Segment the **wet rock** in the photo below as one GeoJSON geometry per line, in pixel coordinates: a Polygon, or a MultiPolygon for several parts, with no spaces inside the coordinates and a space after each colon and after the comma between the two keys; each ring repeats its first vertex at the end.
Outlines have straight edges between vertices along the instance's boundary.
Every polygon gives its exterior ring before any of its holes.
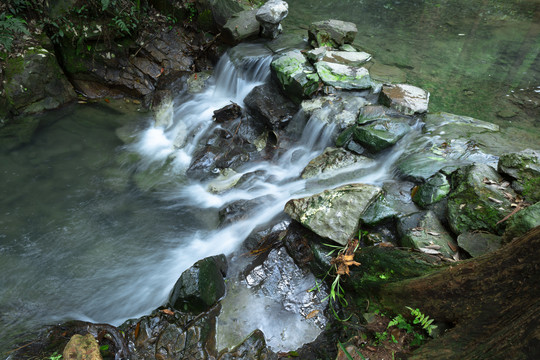
{"type": "Polygon", "coordinates": [[[315,67],[319,76],[324,83],[339,89],[356,90],[366,89],[372,87],[372,82],[368,70],[362,67],[357,67],[324,61],[320,61],[315,64],[315,67]]]}
{"type": "Polygon", "coordinates": [[[540,201],[540,151],[528,149],[520,152],[504,154],[499,158],[498,171],[503,174],[510,176],[514,180],[512,186],[515,190],[523,195],[525,199],[531,202],[535,202],[540,201]]]}
{"type": "Polygon", "coordinates": [[[267,348],[264,334],[258,329],[252,332],[242,343],[218,357],[218,360],[272,360],[279,358],[271,350],[267,348]]]}
{"type": "Polygon", "coordinates": [[[58,63],[54,54],[43,48],[39,47],[26,49],[23,54],[14,58],[7,59],[4,71],[4,83],[0,85],[0,91],[3,87],[3,92],[7,101],[8,108],[10,108],[12,113],[19,114],[29,114],[41,112],[47,110],[54,109],[77,98],[74,89],[68,81],[58,63]]]}
{"type": "Polygon", "coordinates": [[[347,244],[348,240],[357,235],[359,224],[359,219],[361,215],[374,200],[382,193],[380,188],[372,185],[362,184],[352,184],[325,191],[315,195],[304,198],[290,200],[285,207],[285,212],[295,220],[322,237],[326,237],[338,243],[343,245],[347,244]]]}
{"type": "Polygon", "coordinates": [[[396,163],[397,173],[402,177],[420,182],[424,182],[442,169],[447,175],[461,166],[473,163],[482,163],[496,166],[498,159],[495,155],[499,150],[498,145],[505,142],[497,125],[471,118],[447,113],[436,113],[426,115],[422,136],[407,144],[403,154],[396,163]]]}
{"type": "Polygon", "coordinates": [[[306,56],[314,63],[320,61],[345,65],[352,66],[359,66],[367,62],[371,59],[371,55],[367,53],[357,51],[353,49],[353,51],[335,51],[329,50],[325,47],[322,47],[306,52],[306,56]]]}
{"type": "Polygon", "coordinates": [[[284,96],[280,94],[279,90],[274,83],[268,83],[256,87],[245,97],[244,102],[251,115],[265,124],[267,128],[275,130],[283,128],[293,117],[297,110],[297,106],[284,96]],[[279,103],[279,107],[275,105],[279,103]]]}
{"type": "Polygon", "coordinates": [[[102,358],[99,348],[98,343],[94,337],[90,333],[83,336],[79,334],[73,335],[63,351],[63,358],[66,359],[89,360],[101,360],[102,358]]]}
{"type": "Polygon", "coordinates": [[[196,316],[165,308],[156,310],[149,315],[136,319],[126,321],[121,327],[129,344],[131,352],[129,360],[164,359],[169,360],[178,359],[190,359],[205,360],[214,358],[218,355],[215,346],[215,336],[216,318],[219,312],[219,308],[215,308],[208,313],[196,316]]]}
{"type": "Polygon", "coordinates": [[[451,175],[452,190],[448,198],[448,221],[452,231],[456,234],[477,230],[484,230],[492,233],[501,235],[504,230],[505,224],[498,222],[512,211],[511,200],[515,195],[512,189],[504,187],[500,185],[503,181],[502,177],[490,166],[483,164],[465,166],[451,175]]]}
{"type": "Polygon", "coordinates": [[[373,80],[388,84],[389,83],[402,83],[406,81],[407,77],[406,73],[401,69],[395,66],[391,66],[372,61],[365,66],[369,71],[370,75],[373,80]]]}
{"type": "Polygon", "coordinates": [[[516,237],[520,236],[524,234],[531,229],[535,227],[540,226],[540,202],[539,202],[520,210],[509,218],[506,222],[507,222],[507,227],[503,237],[505,241],[509,241],[516,237]]]}
{"type": "Polygon", "coordinates": [[[452,259],[457,251],[457,245],[452,237],[448,233],[438,220],[433,212],[429,211],[409,215],[399,219],[397,227],[400,238],[401,245],[417,249],[429,254],[442,254],[444,257],[452,259]]]}
{"type": "Polygon", "coordinates": [[[257,8],[252,10],[245,10],[231,16],[223,27],[223,35],[226,42],[234,45],[239,43],[244,40],[255,38],[259,35],[260,25],[255,16],[257,12],[257,8]]]}
{"type": "Polygon", "coordinates": [[[496,250],[502,246],[502,237],[492,234],[480,232],[467,232],[459,235],[457,239],[458,246],[474,257],[480,256],[482,255],[496,250]]]}
{"type": "Polygon", "coordinates": [[[220,193],[230,189],[234,187],[238,182],[241,176],[242,175],[237,173],[231,169],[222,169],[218,177],[207,184],[207,187],[210,192],[216,193],[220,193]]]}
{"type": "Polygon", "coordinates": [[[426,208],[427,206],[440,201],[447,196],[450,191],[450,185],[445,175],[439,172],[434,175],[427,180],[424,184],[419,185],[416,191],[413,196],[413,201],[421,207],[426,208]]]}
{"type": "Polygon", "coordinates": [[[212,119],[218,123],[222,123],[234,120],[242,115],[242,108],[237,104],[233,102],[233,103],[222,108],[214,111],[212,119]]]}
{"type": "Polygon", "coordinates": [[[243,270],[240,276],[241,282],[228,282],[227,295],[221,303],[222,307],[217,331],[218,335],[218,348],[230,347],[237,344],[254,329],[259,328],[268,338],[268,345],[275,351],[286,351],[297,346],[297,344],[314,340],[326,325],[327,320],[323,312],[328,303],[324,300],[327,295],[326,285],[322,285],[320,291],[305,291],[315,285],[316,279],[311,273],[298,267],[282,245],[280,231],[275,239],[270,233],[270,242],[265,241],[257,247],[259,256],[243,270]],[[272,322],[260,321],[267,318],[272,318],[272,322]],[[267,252],[259,250],[269,249],[267,252]]]}
{"type": "Polygon", "coordinates": [[[261,31],[261,35],[266,38],[273,39],[277,38],[282,31],[281,21],[288,15],[288,3],[284,1],[280,0],[270,0],[263,5],[259,8],[256,14],[256,19],[260,24],[262,29],[261,31]]]}
{"type": "Polygon", "coordinates": [[[249,10],[249,8],[240,1],[234,0],[208,0],[209,4],[212,11],[212,14],[215,22],[218,26],[223,27],[231,16],[244,10],[249,10]]]}
{"type": "Polygon", "coordinates": [[[199,72],[190,75],[187,80],[188,93],[193,94],[199,93],[203,91],[206,87],[209,80],[211,76],[211,72],[199,72]]]}
{"type": "Polygon", "coordinates": [[[311,100],[306,100],[301,103],[301,108],[307,117],[314,117],[322,122],[335,125],[335,131],[340,133],[356,123],[356,120],[362,108],[366,104],[366,100],[356,94],[348,94],[344,93],[340,95],[319,97],[311,100]]]}
{"type": "Polygon", "coordinates": [[[410,182],[398,181],[392,181],[382,184],[383,193],[377,198],[360,217],[363,224],[371,226],[375,226],[385,222],[391,220],[401,217],[408,216],[419,211],[418,207],[412,202],[410,194],[414,184],[410,182]]]}
{"type": "Polygon", "coordinates": [[[398,84],[394,85],[384,85],[381,92],[380,101],[382,104],[393,108],[405,114],[410,115],[420,113],[424,113],[428,110],[429,96],[430,96],[429,92],[417,87],[405,84],[398,84]]]}
{"type": "Polygon", "coordinates": [[[293,50],[277,56],[271,63],[271,67],[273,74],[277,79],[282,89],[288,97],[296,103],[300,103],[303,99],[308,98],[319,88],[319,77],[307,60],[299,50],[293,50]]]}
{"type": "Polygon", "coordinates": [[[337,20],[326,20],[324,21],[316,22],[311,24],[308,32],[309,40],[313,47],[327,46],[337,48],[344,44],[352,44],[357,33],[357,28],[354,23],[337,20]]]}
{"type": "Polygon", "coordinates": [[[301,173],[301,177],[305,179],[314,177],[327,178],[334,175],[338,172],[347,170],[358,167],[367,168],[374,166],[376,162],[372,159],[359,155],[357,155],[341,148],[326,148],[322,154],[310,161],[301,173]]]}
{"type": "Polygon", "coordinates": [[[354,139],[362,145],[374,152],[378,152],[387,148],[395,144],[412,129],[411,128],[406,121],[402,120],[386,118],[388,119],[382,119],[376,120],[368,124],[356,127],[354,131],[354,139]]]}
{"type": "Polygon", "coordinates": [[[188,311],[196,313],[204,312],[214,305],[225,293],[225,287],[224,276],[227,269],[223,267],[226,262],[224,254],[203,259],[194,264],[191,268],[183,272],[173,288],[172,293],[169,299],[171,306],[182,311],[188,311]]]}
{"type": "Polygon", "coordinates": [[[269,202],[268,201],[273,197],[270,195],[265,196],[249,200],[239,200],[228,204],[223,208],[219,211],[220,221],[220,225],[221,227],[225,226],[247,219],[251,212],[262,205],[269,202]]]}

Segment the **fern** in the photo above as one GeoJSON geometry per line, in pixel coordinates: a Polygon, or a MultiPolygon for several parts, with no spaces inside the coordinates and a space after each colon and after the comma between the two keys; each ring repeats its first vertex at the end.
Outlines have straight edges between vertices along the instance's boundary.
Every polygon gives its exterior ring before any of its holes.
{"type": "Polygon", "coordinates": [[[417,309],[413,309],[409,307],[405,307],[411,311],[411,315],[415,316],[415,319],[413,321],[414,324],[418,324],[425,330],[426,330],[429,335],[432,336],[432,332],[437,328],[437,326],[432,324],[434,320],[435,319],[430,319],[428,315],[423,314],[417,307],[417,309]]]}
{"type": "Polygon", "coordinates": [[[8,53],[11,49],[12,45],[15,35],[16,34],[25,34],[29,35],[29,31],[26,27],[26,21],[22,19],[8,15],[5,12],[0,15],[0,44],[8,53]]]}

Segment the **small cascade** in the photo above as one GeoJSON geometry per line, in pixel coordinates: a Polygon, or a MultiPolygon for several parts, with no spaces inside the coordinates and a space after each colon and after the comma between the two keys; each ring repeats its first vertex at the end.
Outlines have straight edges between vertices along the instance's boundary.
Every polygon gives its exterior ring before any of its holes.
{"type": "MultiPolygon", "coordinates": [[[[220,253],[231,254],[237,249],[252,231],[278,216],[289,199],[312,195],[325,189],[353,182],[359,182],[381,185],[383,181],[391,179],[391,166],[402,152],[398,146],[378,159],[375,165],[367,171],[363,168],[350,168],[322,181],[318,179],[304,180],[299,176],[308,163],[330,145],[335,125],[324,122],[313,116],[305,124],[297,142],[271,159],[247,163],[236,170],[235,180],[248,175],[250,180],[221,193],[209,192],[210,182],[215,186],[220,180],[215,179],[198,181],[190,180],[173,190],[163,191],[163,196],[173,207],[192,208],[202,212],[216,212],[228,205],[240,201],[252,202],[256,205],[240,220],[223,227],[195,231],[190,238],[178,239],[176,248],[171,251],[169,262],[175,264],[166,272],[172,275],[167,287],[172,288],[179,274],[199,259],[220,253]]],[[[249,55],[237,56],[242,50],[236,49],[223,56],[216,68],[214,76],[204,92],[187,98],[181,96],[173,103],[168,104],[158,113],[156,124],[143,132],[133,147],[143,158],[142,163],[148,166],[152,163],[162,165],[168,161],[169,170],[165,176],[177,177],[182,175],[188,167],[196,150],[203,146],[202,140],[218,126],[212,120],[213,112],[233,102],[242,105],[245,97],[254,87],[268,80],[270,72],[269,66],[272,58],[266,51],[259,51],[252,45],[244,50],[249,55]]],[[[255,297],[250,300],[234,299],[234,303],[260,303],[270,310],[260,309],[258,319],[243,318],[242,326],[247,332],[237,336],[242,337],[259,326],[258,321],[261,317],[275,318],[277,322],[285,321],[287,310],[275,311],[280,301],[271,299],[261,300],[261,295],[248,291],[239,284],[234,296],[250,294],[255,297]]],[[[290,337],[285,343],[280,325],[265,322],[265,332],[270,346],[279,351],[287,351],[296,340],[298,346],[315,338],[320,331],[320,325],[308,324],[299,336],[290,337]],[[308,332],[310,339],[303,337],[308,332]]],[[[221,345],[232,345],[223,339],[230,337],[226,319],[218,329],[221,345]]],[[[301,284],[314,283],[314,279],[310,278],[301,284]]],[[[296,114],[301,118],[304,114],[296,114]]]]}

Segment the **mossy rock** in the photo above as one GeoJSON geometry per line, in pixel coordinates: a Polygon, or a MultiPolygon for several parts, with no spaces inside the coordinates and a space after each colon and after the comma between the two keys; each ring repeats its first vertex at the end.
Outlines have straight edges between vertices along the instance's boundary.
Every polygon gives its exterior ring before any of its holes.
{"type": "Polygon", "coordinates": [[[514,179],[512,187],[523,195],[525,199],[533,203],[540,201],[540,151],[528,149],[520,152],[504,154],[500,157],[498,165],[498,171],[514,179]]]}
{"type": "Polygon", "coordinates": [[[354,132],[354,139],[362,145],[374,152],[379,152],[395,144],[412,129],[411,128],[406,121],[387,118],[389,119],[383,119],[377,120],[365,125],[357,126],[354,132]]]}

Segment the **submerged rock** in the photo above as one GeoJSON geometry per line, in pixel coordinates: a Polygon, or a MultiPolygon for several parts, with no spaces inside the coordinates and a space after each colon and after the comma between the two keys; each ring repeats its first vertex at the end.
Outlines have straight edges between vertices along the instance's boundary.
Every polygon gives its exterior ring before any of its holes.
{"type": "Polygon", "coordinates": [[[420,113],[424,113],[428,110],[429,96],[430,96],[429,92],[417,87],[405,84],[399,84],[395,85],[384,85],[381,92],[380,102],[385,105],[391,107],[405,114],[410,115],[420,113]]]}
{"type": "Polygon", "coordinates": [[[501,237],[496,235],[487,233],[479,232],[467,232],[459,235],[457,240],[459,247],[463,249],[473,257],[481,256],[482,255],[494,251],[498,249],[502,246],[502,241],[501,237]]]}
{"type": "Polygon", "coordinates": [[[260,7],[256,13],[256,19],[260,24],[262,29],[261,31],[261,35],[266,38],[275,39],[282,31],[281,21],[288,15],[288,3],[284,1],[280,0],[270,0],[260,7]]]}
{"type": "Polygon", "coordinates": [[[367,89],[372,86],[372,82],[368,70],[362,67],[356,67],[324,61],[318,61],[315,65],[318,74],[322,81],[326,84],[340,89],[355,90],[367,89]]]}
{"type": "Polygon", "coordinates": [[[507,175],[514,179],[512,187],[523,195],[525,199],[531,202],[535,202],[540,201],[540,151],[536,150],[528,149],[520,152],[504,154],[499,158],[498,171],[503,174],[507,175]]]}
{"type": "Polygon", "coordinates": [[[225,294],[225,286],[224,277],[227,269],[226,264],[226,259],[224,255],[210,257],[200,260],[187,270],[183,272],[173,288],[169,301],[170,305],[174,308],[183,311],[188,311],[198,313],[208,310],[225,294]]]}
{"type": "Polygon", "coordinates": [[[378,152],[387,148],[395,144],[412,129],[405,120],[385,118],[387,119],[382,119],[376,120],[368,124],[356,127],[354,131],[354,139],[362,145],[374,152],[378,152]]]}
{"type": "Polygon", "coordinates": [[[312,95],[319,88],[319,77],[307,60],[299,50],[293,50],[277,56],[272,62],[271,66],[274,75],[277,79],[283,90],[294,102],[299,103],[304,99],[312,95]]]}
{"type": "Polygon", "coordinates": [[[357,33],[357,28],[355,24],[350,22],[346,22],[339,20],[324,20],[326,21],[315,22],[311,24],[308,32],[309,40],[313,47],[327,46],[337,48],[344,44],[352,44],[357,33]]]}
{"type": "Polygon", "coordinates": [[[359,219],[361,215],[374,200],[382,193],[380,188],[372,185],[362,184],[351,184],[325,191],[315,195],[304,198],[290,200],[285,207],[285,212],[297,221],[320,236],[328,238],[342,245],[346,245],[348,241],[357,235],[359,224],[359,219]]]}
{"type": "Polygon", "coordinates": [[[453,173],[451,177],[452,191],[448,198],[448,221],[452,231],[456,234],[477,230],[482,230],[501,235],[504,230],[505,224],[499,222],[512,211],[511,200],[515,195],[512,189],[502,186],[502,177],[490,166],[483,164],[477,164],[464,167],[453,173]]]}

